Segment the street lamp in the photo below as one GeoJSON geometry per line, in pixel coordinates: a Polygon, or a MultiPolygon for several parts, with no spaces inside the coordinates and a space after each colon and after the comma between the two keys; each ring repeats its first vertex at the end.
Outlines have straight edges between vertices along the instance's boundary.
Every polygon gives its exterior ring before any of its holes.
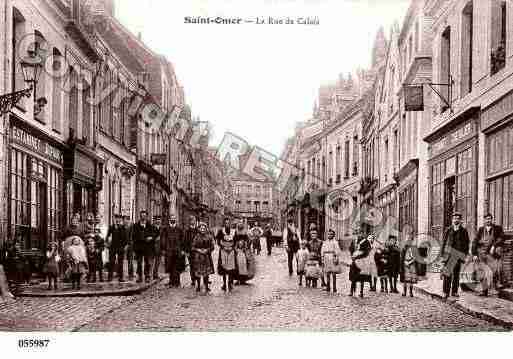
{"type": "MultiPolygon", "coordinates": [[[[34,93],[35,96],[35,88],[43,67],[40,58],[36,56],[36,51],[32,50],[28,50],[28,57],[25,57],[20,63],[22,70],[24,81],[30,84],[29,88],[2,95],[0,95],[0,115],[3,115],[11,111],[11,110],[20,100],[24,96],[28,98],[34,93]]],[[[45,98],[42,97],[36,101],[36,107],[38,114],[47,102],[45,98]]]]}

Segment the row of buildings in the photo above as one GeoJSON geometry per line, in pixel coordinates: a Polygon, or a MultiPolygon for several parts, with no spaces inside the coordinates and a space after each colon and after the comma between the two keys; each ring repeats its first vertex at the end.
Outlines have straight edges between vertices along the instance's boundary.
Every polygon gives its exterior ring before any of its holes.
{"type": "Polygon", "coordinates": [[[388,222],[387,230],[431,236],[440,241],[443,232],[450,224],[452,212],[459,211],[472,238],[486,213],[490,212],[497,224],[502,225],[508,238],[506,263],[509,279],[512,279],[511,240],[513,233],[513,2],[501,0],[412,0],[402,24],[395,24],[387,35],[381,29],[375,38],[370,69],[358,70],[354,76],[342,76],[333,84],[321,87],[318,102],[311,120],[298,124],[294,136],[287,142],[281,158],[295,166],[281,174],[280,185],[282,218],[293,216],[304,232],[308,221],[316,221],[322,229],[333,227],[342,238],[353,234],[352,224],[388,222]],[[367,220],[362,220],[362,209],[366,209],[367,220]]]}
{"type": "Polygon", "coordinates": [[[171,62],[151,49],[137,36],[128,31],[115,17],[114,0],[0,0],[0,92],[3,110],[0,116],[0,212],[1,230],[0,241],[17,241],[25,251],[39,252],[49,241],[60,240],[73,215],[79,213],[84,220],[89,212],[99,217],[104,231],[116,213],[128,216],[134,221],[141,210],[147,210],[150,217],[175,214],[183,225],[191,213],[215,226],[224,212],[224,197],[232,191],[224,176],[225,168],[208,146],[208,130],[197,133],[196,128],[202,122],[193,117],[171,62]],[[24,78],[26,59],[40,63],[41,74],[27,97],[12,101],[11,94],[29,87],[24,78]]]}

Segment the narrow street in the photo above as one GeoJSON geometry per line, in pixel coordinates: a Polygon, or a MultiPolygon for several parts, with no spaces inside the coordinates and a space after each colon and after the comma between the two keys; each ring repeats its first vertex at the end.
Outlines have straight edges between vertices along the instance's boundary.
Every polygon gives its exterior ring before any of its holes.
{"type": "Polygon", "coordinates": [[[369,330],[392,331],[400,330],[467,331],[501,330],[502,328],[466,314],[440,301],[418,295],[414,298],[403,297],[399,294],[370,293],[366,290],[364,299],[348,297],[347,273],[342,274],[338,282],[339,294],[328,294],[320,289],[297,287],[297,276],[289,277],[286,268],[286,257],[282,248],[274,248],[272,257],[266,256],[265,249],[257,259],[257,275],[248,286],[237,286],[231,294],[226,294],[220,290],[221,280],[216,274],[212,276],[212,291],[209,295],[198,294],[189,285],[188,272],[182,275],[183,289],[171,289],[167,287],[167,279],[141,295],[126,297],[64,298],[24,298],[13,304],[0,306],[0,330],[21,330],[25,329],[46,330],[111,331],[188,331],[209,330],[213,331],[268,330],[369,330]]]}

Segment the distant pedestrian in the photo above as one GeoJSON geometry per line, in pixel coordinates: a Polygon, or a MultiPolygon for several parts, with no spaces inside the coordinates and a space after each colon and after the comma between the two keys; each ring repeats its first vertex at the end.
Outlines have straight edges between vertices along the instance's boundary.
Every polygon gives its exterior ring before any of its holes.
{"type": "Polygon", "coordinates": [[[459,282],[461,267],[465,260],[469,252],[470,241],[467,230],[462,225],[462,216],[460,212],[455,212],[452,217],[452,225],[444,232],[443,243],[441,253],[444,263],[444,267],[442,271],[444,298],[447,299],[450,293],[453,297],[458,297],[459,282]]]}
{"type": "Polygon", "coordinates": [[[160,240],[161,250],[165,257],[165,261],[166,271],[169,275],[169,287],[180,287],[181,283],[180,278],[181,273],[185,270],[185,265],[184,238],[183,230],[177,226],[176,216],[172,214],[169,218],[169,224],[163,227],[161,231],[160,240]]]}
{"type": "Polygon", "coordinates": [[[327,240],[322,243],[321,252],[321,261],[323,268],[323,272],[326,277],[326,291],[330,293],[332,283],[333,292],[336,293],[337,291],[336,281],[336,277],[341,271],[340,266],[341,250],[338,242],[335,238],[335,232],[331,228],[328,232],[328,236],[327,240]]]}
{"type": "Polygon", "coordinates": [[[255,222],[255,224],[251,229],[249,232],[249,235],[252,242],[253,249],[255,253],[255,254],[260,255],[261,249],[261,238],[263,234],[262,230],[259,226],[258,222],[255,222]]]}
{"type": "Polygon", "coordinates": [[[208,230],[206,223],[200,222],[198,226],[198,232],[195,237],[192,244],[192,259],[196,281],[196,291],[199,292],[201,287],[200,279],[203,279],[206,292],[210,292],[209,283],[209,276],[214,273],[214,270],[211,259],[211,253],[214,249],[214,241],[208,230]]]}
{"type": "Polygon", "coordinates": [[[271,256],[272,253],[273,239],[272,229],[270,224],[267,224],[267,225],[264,231],[264,236],[266,240],[266,248],[268,256],[271,256]]]}
{"type": "MultiPolygon", "coordinates": [[[[309,252],[307,247],[306,246],[306,241],[301,241],[300,246],[300,248],[297,253],[296,257],[297,267],[296,265],[297,273],[297,274],[299,278],[299,286],[302,286],[303,277],[305,277],[306,273],[306,263],[308,260],[309,256],[309,252]]],[[[305,286],[306,284],[306,278],[305,280],[305,286]]]]}
{"type": "Polygon", "coordinates": [[[299,249],[299,244],[301,240],[299,233],[299,231],[295,226],[292,218],[289,218],[286,226],[283,231],[283,241],[287,254],[288,266],[289,276],[293,276],[293,262],[295,255],[299,249]]]}

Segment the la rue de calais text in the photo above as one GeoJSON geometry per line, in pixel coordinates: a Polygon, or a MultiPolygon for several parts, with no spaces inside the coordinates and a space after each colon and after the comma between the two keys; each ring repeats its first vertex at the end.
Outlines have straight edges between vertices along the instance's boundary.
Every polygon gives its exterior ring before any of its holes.
{"type": "Polygon", "coordinates": [[[224,25],[239,25],[244,24],[267,25],[320,25],[319,17],[315,16],[297,17],[293,17],[283,16],[285,17],[259,16],[246,18],[238,17],[223,17],[219,16],[215,17],[195,16],[196,17],[184,16],[184,24],[201,24],[224,25]]]}

